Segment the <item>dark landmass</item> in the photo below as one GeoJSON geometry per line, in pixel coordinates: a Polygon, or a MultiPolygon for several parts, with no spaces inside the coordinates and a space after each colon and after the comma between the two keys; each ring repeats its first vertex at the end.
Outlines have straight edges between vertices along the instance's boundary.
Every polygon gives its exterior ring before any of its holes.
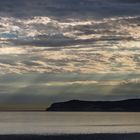
{"type": "Polygon", "coordinates": [[[0,135],[0,140],[140,140],[140,134],[136,133],[138,134],[81,134],[77,135],[79,134],[67,135],[0,135]]]}
{"type": "Polygon", "coordinates": [[[45,109],[48,111],[85,111],[83,112],[87,111],[88,113],[88,111],[111,112],[140,112],[140,99],[127,99],[129,100],[115,101],[84,101],[76,100],[72,100],[65,102],[61,102],[52,104],[49,108],[45,109]]]}

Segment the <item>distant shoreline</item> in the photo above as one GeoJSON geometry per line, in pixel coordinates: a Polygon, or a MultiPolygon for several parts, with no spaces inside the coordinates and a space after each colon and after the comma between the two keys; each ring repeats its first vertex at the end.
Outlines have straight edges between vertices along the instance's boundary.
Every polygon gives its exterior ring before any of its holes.
{"type": "Polygon", "coordinates": [[[62,135],[48,135],[50,134],[42,135],[38,135],[30,134],[32,135],[17,134],[14,135],[10,134],[4,135],[0,135],[0,139],[3,140],[18,140],[22,139],[27,140],[140,140],[140,133],[134,133],[126,134],[122,133],[124,134],[72,134],[68,135],[70,134],[62,135]]]}
{"type": "Polygon", "coordinates": [[[140,99],[127,99],[129,100],[112,101],[88,101],[76,100],[72,100],[64,102],[60,102],[54,103],[48,108],[46,108],[46,111],[54,111],[58,112],[56,111],[69,112],[82,112],[80,111],[85,112],[140,112],[140,99]]]}
{"type": "Polygon", "coordinates": [[[92,101],[76,100],[72,100],[61,102],[52,103],[50,106],[42,108],[21,108],[23,109],[17,108],[0,108],[0,112],[140,112],[140,100],[139,98],[137,99],[128,99],[124,100],[108,101],[92,101]]]}

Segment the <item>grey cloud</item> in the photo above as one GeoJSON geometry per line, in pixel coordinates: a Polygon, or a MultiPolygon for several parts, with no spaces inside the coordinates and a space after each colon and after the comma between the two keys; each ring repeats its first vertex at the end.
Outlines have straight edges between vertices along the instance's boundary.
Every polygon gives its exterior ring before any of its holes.
{"type": "Polygon", "coordinates": [[[130,84],[119,85],[114,88],[112,92],[112,95],[115,94],[118,96],[123,96],[129,98],[139,98],[140,96],[139,92],[140,94],[140,87],[139,89],[140,83],[128,83],[130,84]]]}
{"type": "Polygon", "coordinates": [[[139,77],[139,74],[132,73],[128,74],[117,74],[119,73],[113,74],[88,74],[68,73],[55,74],[53,73],[43,74],[33,73],[30,73],[26,74],[19,75],[15,74],[9,74],[1,76],[0,77],[1,92],[0,93],[0,103],[24,103],[22,104],[29,103],[35,104],[40,103],[47,103],[49,104],[53,102],[73,99],[92,100],[116,100],[133,97],[131,98],[139,97],[139,91],[140,91],[139,87],[139,83],[134,83],[136,82],[126,84],[114,85],[104,85],[84,84],[84,86],[79,85],[81,84],[76,84],[75,81],[85,81],[92,80],[99,81],[99,83],[103,81],[116,81],[121,80],[126,82],[130,79],[139,77]],[[70,82],[70,81],[75,83],[73,84],[63,85],[57,86],[56,87],[55,82],[61,82],[65,83],[70,82]],[[54,85],[50,86],[46,86],[45,84],[49,83],[54,81],[54,85]]]}
{"type": "MultiPolygon", "coordinates": [[[[111,42],[109,43],[112,44],[111,41],[114,43],[118,41],[124,40],[128,40],[128,41],[132,40],[136,41],[135,35],[131,35],[129,30],[125,30],[125,27],[130,28],[134,26],[138,23],[139,19],[139,17],[135,18],[135,17],[131,19],[131,18],[127,17],[129,18],[115,19],[105,19],[108,21],[101,20],[100,23],[93,23],[94,21],[90,20],[88,21],[92,23],[91,24],[92,25],[78,25],[78,21],[74,26],[73,23],[68,23],[67,27],[65,27],[67,23],[63,23],[56,21],[51,21],[42,25],[36,21],[36,27],[33,22],[31,25],[26,24],[25,20],[24,22],[23,20],[23,25],[17,27],[21,30],[15,32],[18,37],[15,39],[9,38],[5,38],[5,41],[10,44],[19,45],[41,46],[51,46],[56,47],[76,45],[84,45],[92,44],[94,45],[96,41],[103,41],[103,46],[105,41],[111,42]],[[93,37],[85,39],[79,39],[83,36],[88,36],[88,35],[93,35],[93,37]],[[30,36],[29,31],[30,29],[32,33],[30,36]],[[25,26],[27,29],[23,30],[23,26],[25,29],[25,26]],[[122,24],[124,27],[124,29],[122,29],[122,24]],[[53,24],[56,22],[55,26],[53,24]],[[28,26],[28,28],[26,26],[29,25],[28,26]]],[[[14,33],[12,31],[6,35],[9,36],[14,33]]],[[[15,21],[8,21],[13,23],[15,21]]],[[[83,21],[80,21],[81,23],[82,24],[83,21]]],[[[100,22],[98,21],[95,20],[96,22],[100,22]]],[[[22,19],[20,22],[22,23],[22,19]]],[[[13,28],[15,28],[14,26],[13,24],[13,28]]]]}
{"type": "Polygon", "coordinates": [[[134,14],[139,14],[139,5],[135,5],[133,4],[135,3],[140,4],[136,0],[133,2],[129,0],[123,1],[126,3],[130,3],[134,5],[123,5],[122,7],[120,0],[118,3],[116,0],[103,1],[101,0],[70,0],[72,1],[66,0],[58,0],[60,1],[54,0],[45,0],[41,1],[37,0],[29,0],[31,1],[25,0],[14,0],[11,2],[10,0],[6,0],[4,1],[0,1],[0,10],[1,16],[14,16],[18,17],[35,16],[53,16],[58,18],[63,17],[75,17],[79,15],[80,15],[81,19],[82,17],[86,17],[88,14],[88,17],[98,17],[98,16],[102,17],[102,15],[106,16],[110,16],[134,14]]]}
{"type": "Polygon", "coordinates": [[[137,79],[140,75],[139,73],[137,73],[133,72],[133,73],[100,73],[84,74],[78,73],[49,73],[45,74],[33,73],[15,74],[10,74],[0,75],[0,84],[13,83],[19,84],[22,83],[26,83],[30,85],[31,84],[38,84],[52,82],[64,82],[71,81],[69,82],[80,81],[87,81],[85,80],[92,81],[111,81],[124,80],[126,81],[130,79],[137,79]]]}
{"type": "Polygon", "coordinates": [[[133,3],[140,3],[140,1],[138,0],[126,0],[120,1],[122,0],[116,0],[116,2],[128,3],[132,4],[133,3]]]}
{"type": "Polygon", "coordinates": [[[62,35],[57,35],[59,36],[55,35],[49,36],[47,35],[42,35],[44,36],[39,36],[40,41],[39,39],[38,41],[38,37],[37,35],[36,40],[32,39],[28,40],[12,40],[10,41],[16,45],[19,45],[34,46],[55,47],[69,46],[76,45],[82,45],[80,44],[84,45],[93,44],[97,42],[98,41],[104,41],[102,42],[111,41],[119,41],[126,40],[130,41],[131,40],[136,40],[132,38],[134,37],[128,36],[129,37],[122,36],[124,37],[120,36],[108,36],[110,37],[106,36],[102,36],[102,37],[98,39],[92,38],[94,39],[83,39],[85,40],[80,39],[76,39],[76,40],[72,38],[66,37],[62,35]],[[48,38],[46,38],[46,36],[50,37],[48,38]],[[45,36],[45,39],[40,39],[43,38],[44,38],[45,36]]]}
{"type": "Polygon", "coordinates": [[[16,92],[12,94],[0,94],[0,102],[3,103],[24,103],[22,104],[30,103],[34,104],[41,103],[49,103],[67,100],[73,99],[90,100],[118,100],[126,98],[135,98],[140,96],[139,93],[140,89],[139,91],[138,85],[134,84],[129,87],[129,85],[124,87],[125,86],[121,86],[117,87],[108,85],[104,86],[85,85],[83,86],[79,85],[64,86],[58,87],[52,86],[54,87],[33,86],[29,84],[27,87],[18,89],[17,92],[16,92]],[[112,90],[113,88],[113,92],[112,90]]]}
{"type": "MultiPolygon", "coordinates": [[[[35,61],[29,60],[31,61],[27,60],[29,61],[25,60],[27,61],[22,61],[22,63],[28,66],[42,66],[42,64],[37,61],[35,61]]],[[[45,62],[44,61],[44,63],[45,63],[45,62]]]]}

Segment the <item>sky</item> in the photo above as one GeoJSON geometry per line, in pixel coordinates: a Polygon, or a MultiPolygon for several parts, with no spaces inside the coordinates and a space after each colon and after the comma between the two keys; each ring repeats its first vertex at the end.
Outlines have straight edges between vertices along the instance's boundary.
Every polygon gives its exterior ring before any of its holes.
{"type": "Polygon", "coordinates": [[[140,98],[140,7],[140,0],[54,0],[0,0],[0,104],[50,104],[54,102],[72,100],[70,99],[91,100],[119,100],[131,98],[140,98]]]}

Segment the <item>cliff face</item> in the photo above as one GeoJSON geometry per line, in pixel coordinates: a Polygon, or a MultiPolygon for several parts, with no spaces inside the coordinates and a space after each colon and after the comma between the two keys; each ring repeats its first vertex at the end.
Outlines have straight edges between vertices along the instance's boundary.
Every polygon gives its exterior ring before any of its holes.
{"type": "Polygon", "coordinates": [[[73,100],[65,102],[61,102],[52,104],[49,108],[45,109],[48,111],[67,111],[65,112],[70,111],[107,111],[118,112],[116,111],[122,112],[126,112],[124,111],[129,112],[129,111],[132,112],[140,112],[140,99],[128,99],[130,100],[116,101],[87,101],[73,100]]]}

